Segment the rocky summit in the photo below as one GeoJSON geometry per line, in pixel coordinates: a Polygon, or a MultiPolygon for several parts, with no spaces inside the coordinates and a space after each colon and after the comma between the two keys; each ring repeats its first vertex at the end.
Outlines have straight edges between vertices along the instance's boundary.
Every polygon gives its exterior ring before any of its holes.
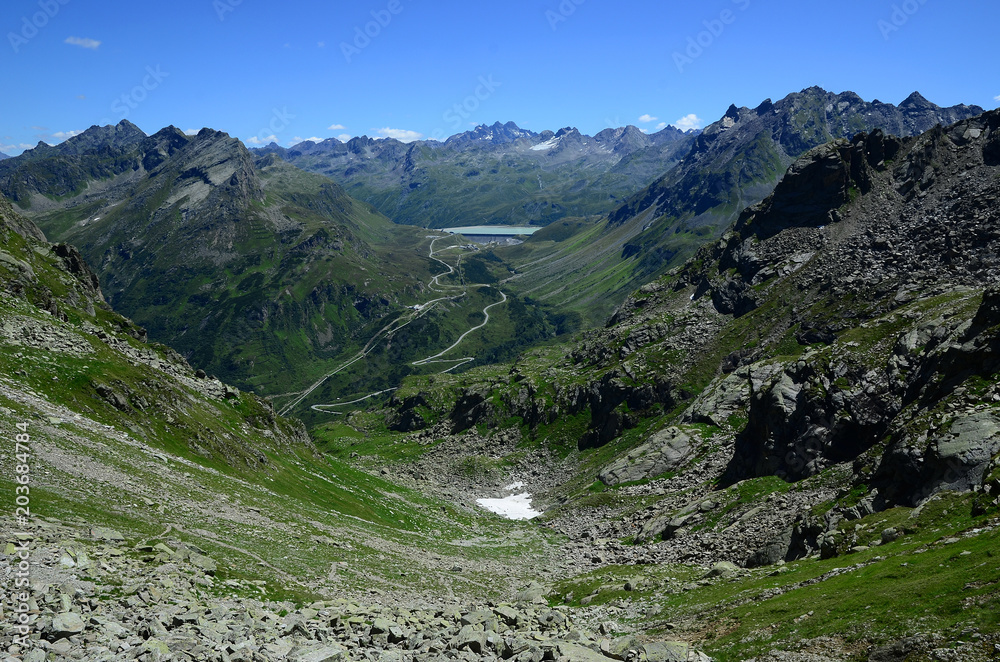
{"type": "MultiPolygon", "coordinates": [[[[0,199],[0,421],[6,440],[0,486],[14,504],[0,522],[3,539],[0,660],[433,661],[437,660],[761,662],[993,660],[1000,654],[998,541],[1000,529],[1000,111],[923,122],[944,113],[915,94],[884,116],[899,122],[809,144],[779,169],[774,185],[683,261],[631,291],[602,326],[528,345],[531,299],[508,297],[504,257],[460,242],[435,253],[436,238],[390,243],[391,224],[352,202],[340,189],[271,155],[253,155],[223,134],[138,133],[128,124],[87,132],[54,153],[42,147],[0,172],[22,211],[92,243],[50,243],[34,222],[0,199]],[[391,253],[427,272],[392,315],[353,329],[357,371],[378,353],[440,361],[449,342],[443,311],[424,346],[397,330],[411,326],[430,331],[421,297],[481,300],[451,328],[486,325],[490,306],[522,307],[509,326],[523,343],[493,359],[396,372],[390,385],[352,377],[357,396],[295,409],[310,392],[264,398],[207,373],[119,312],[89,254],[157,264],[136,224],[142,204],[167,234],[189,230],[213,239],[197,259],[231,270],[246,210],[258,210],[256,231],[287,229],[288,250],[275,246],[277,265],[247,270],[290,291],[266,312],[317,298],[317,290],[293,293],[298,265],[324,263],[324,252],[350,253],[353,266],[391,253]],[[79,200],[108,206],[107,232],[130,228],[129,244],[78,226],[79,200]],[[490,511],[498,504],[518,504],[513,520],[490,511]],[[331,207],[343,203],[338,223],[327,220],[331,207]],[[217,218],[198,206],[211,197],[217,218]],[[303,413],[309,425],[279,412],[303,413]]],[[[451,148],[474,153],[483,144],[559,147],[589,140],[571,128],[538,137],[500,123],[469,132],[451,148]]],[[[707,144],[775,117],[774,107],[731,109],[720,125],[693,139],[707,144]]],[[[634,144],[640,137],[626,128],[603,139],[634,144]]],[[[823,95],[813,89],[791,103],[801,110],[823,95]]]]}

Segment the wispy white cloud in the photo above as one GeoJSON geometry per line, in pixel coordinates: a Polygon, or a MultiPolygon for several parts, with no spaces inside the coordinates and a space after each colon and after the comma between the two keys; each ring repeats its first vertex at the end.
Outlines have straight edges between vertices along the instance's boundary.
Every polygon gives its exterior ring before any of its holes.
{"type": "Polygon", "coordinates": [[[376,129],[377,134],[384,138],[392,138],[404,142],[411,142],[419,140],[423,138],[423,134],[415,131],[402,129],[387,128],[376,129]]]}
{"type": "Polygon", "coordinates": [[[695,114],[691,113],[679,119],[673,123],[673,126],[683,131],[700,129],[705,122],[695,114]]]}
{"type": "Polygon", "coordinates": [[[8,154],[9,156],[11,152],[26,150],[34,147],[35,146],[30,144],[24,143],[18,144],[0,144],[0,151],[8,154]]]}
{"type": "Polygon", "coordinates": [[[998,95],[994,97],[994,100],[1000,102],[1000,95],[998,95]]]}
{"type": "Polygon", "coordinates": [[[272,134],[272,135],[261,138],[257,136],[252,136],[246,141],[255,145],[266,145],[278,141],[276,135],[272,134]]]}
{"type": "Polygon", "coordinates": [[[321,41],[320,40],[317,44],[318,48],[325,48],[325,42],[321,41]]]}
{"type": "Polygon", "coordinates": [[[343,130],[347,128],[343,125],[338,123],[335,123],[328,127],[328,130],[332,131],[343,130]]]}
{"type": "Polygon", "coordinates": [[[66,39],[64,43],[73,45],[92,50],[97,50],[101,44],[100,41],[88,38],[84,38],[71,36],[66,39]]]}
{"type": "Polygon", "coordinates": [[[288,144],[292,145],[298,144],[302,142],[309,141],[316,143],[322,142],[323,139],[318,137],[303,138],[296,136],[288,144]]]}
{"type": "Polygon", "coordinates": [[[72,130],[70,131],[62,131],[51,134],[53,138],[59,139],[61,141],[79,135],[84,132],[81,130],[72,130]]]}
{"type": "Polygon", "coordinates": [[[666,122],[661,122],[657,124],[656,129],[657,131],[665,129],[668,125],[666,122]]]}
{"type": "Polygon", "coordinates": [[[86,96],[81,94],[82,95],[77,95],[77,97],[76,98],[80,100],[86,100],[86,96]]]}
{"type": "Polygon", "coordinates": [[[186,129],[185,131],[184,129],[184,134],[190,136],[195,135],[199,133],[199,129],[186,129]]]}
{"type": "Polygon", "coordinates": [[[644,114],[638,118],[638,121],[642,123],[647,123],[652,122],[657,120],[658,118],[649,114],[644,114]]]}
{"type": "Polygon", "coordinates": [[[354,137],[350,134],[345,133],[337,135],[337,139],[343,142],[347,142],[353,138],[354,137]]]}

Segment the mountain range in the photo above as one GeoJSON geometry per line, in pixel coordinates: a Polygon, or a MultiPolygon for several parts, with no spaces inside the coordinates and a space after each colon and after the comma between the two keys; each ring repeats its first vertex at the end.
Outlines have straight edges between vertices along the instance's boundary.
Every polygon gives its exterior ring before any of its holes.
{"type": "Polygon", "coordinates": [[[415,241],[416,231],[395,227],[371,208],[348,197],[336,183],[301,171],[269,156],[258,161],[238,140],[208,129],[189,137],[171,126],[149,137],[125,120],[115,127],[95,127],[55,147],[41,146],[3,163],[0,187],[52,237],[74,242],[102,276],[102,285],[112,305],[140,321],[154,337],[171,343],[197,365],[251,387],[259,383],[289,387],[306,377],[288,369],[339,354],[355,330],[377,322],[396,300],[409,304],[428,267],[417,254],[397,262],[399,273],[369,267],[383,258],[389,236],[415,241]]]}
{"type": "Polygon", "coordinates": [[[910,136],[983,113],[978,106],[937,107],[915,92],[897,106],[876,101],[866,102],[852,92],[836,94],[815,87],[791,94],[776,103],[766,100],[753,109],[732,105],[724,116],[696,135],[678,163],[595,224],[567,222],[555,242],[542,232],[526,245],[512,250],[515,261],[528,265],[521,269],[519,290],[541,300],[582,311],[599,323],[628,292],[685,261],[700,244],[719,235],[745,207],[759,202],[770,193],[788,166],[806,151],[835,138],[851,138],[858,132],[878,129],[893,135],[910,136]]]}
{"type": "Polygon", "coordinates": [[[543,225],[565,217],[607,213],[636,190],[663,172],[689,146],[694,134],[669,127],[650,135],[633,126],[604,130],[590,137],[571,127],[537,133],[522,129],[512,122],[482,125],[441,142],[430,140],[403,143],[394,139],[353,138],[345,143],[333,138],[317,143],[307,141],[286,149],[273,144],[257,151],[276,154],[300,168],[326,175],[343,185],[352,196],[369,203],[397,223],[434,228],[488,224],[543,225]]]}
{"type": "MultiPolygon", "coordinates": [[[[130,122],[91,128],[55,147],[44,144],[0,164],[0,189],[53,239],[75,243],[95,269],[111,304],[146,327],[152,337],[178,349],[190,362],[241,386],[270,394],[289,394],[323,379],[363,348],[372,334],[426,299],[426,286],[440,263],[428,257],[430,236],[402,221],[415,220],[399,210],[420,207],[424,225],[459,223],[473,217],[467,206],[525,209],[536,194],[492,167],[527,168],[548,183],[540,190],[579,212],[608,214],[553,222],[526,243],[468,261],[463,271],[482,284],[501,282],[521,303],[494,311],[494,321],[475,350],[486,361],[512,356],[521,346],[603,321],[628,293],[686,259],[703,241],[717,235],[743,204],[761,200],[800,151],[866,127],[910,133],[978,112],[975,107],[938,108],[915,93],[898,107],[812,88],[772,104],[768,100],[753,110],[734,108],[699,134],[668,128],[649,136],[635,127],[605,130],[590,138],[571,128],[535,134],[512,123],[483,126],[440,142],[357,139],[250,150],[226,134],[206,129],[191,137],[171,126],[149,137],[130,122]],[[348,190],[383,208],[403,215],[389,218],[348,194],[348,190]],[[602,202],[587,208],[586,196],[602,202]]],[[[447,348],[463,334],[464,320],[500,297],[477,286],[403,328],[391,351],[382,345],[360,371],[347,371],[314,395],[324,401],[367,390],[393,387],[425,349],[447,348]]]]}
{"type": "MultiPolygon", "coordinates": [[[[422,371],[410,362],[448,347],[468,328],[466,320],[502,296],[475,285],[458,294],[461,285],[494,283],[509,270],[475,257],[466,260],[463,270],[435,283],[455,288],[413,320],[401,319],[434,296],[427,287],[443,264],[429,255],[433,238],[447,236],[393,223],[325,177],[300,170],[271,154],[253,154],[229,135],[206,128],[192,137],[171,126],[150,136],[124,120],[116,126],[94,127],[54,147],[43,144],[0,164],[0,189],[51,238],[75,244],[99,275],[109,303],[147,328],[151,337],[177,348],[192,364],[242,387],[268,394],[290,394],[320,380],[325,386],[315,394],[329,401],[368,387],[390,387],[411,371],[422,371]],[[392,328],[393,345],[365,348],[373,333],[392,328]],[[337,371],[359,351],[367,351],[365,365],[337,371]],[[328,383],[323,377],[336,370],[340,377],[328,383]]],[[[559,321],[549,322],[547,311],[518,300],[494,313],[494,322],[477,341],[487,356],[510,355],[516,348],[558,332],[559,321]]]]}

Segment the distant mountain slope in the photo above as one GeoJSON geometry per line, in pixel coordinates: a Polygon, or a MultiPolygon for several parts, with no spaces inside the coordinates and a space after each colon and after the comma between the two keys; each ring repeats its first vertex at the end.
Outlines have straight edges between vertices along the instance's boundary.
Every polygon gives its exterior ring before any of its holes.
{"type": "Polygon", "coordinates": [[[398,239],[412,247],[416,232],[395,226],[326,178],[306,173],[270,156],[255,163],[253,155],[237,140],[208,128],[191,137],[171,126],[150,137],[124,121],[116,127],[95,127],[57,146],[41,146],[0,164],[0,186],[54,239],[74,242],[101,275],[110,303],[146,326],[154,338],[169,342],[196,365],[245,386],[260,385],[271,390],[303,384],[321,369],[321,361],[337,355],[353,342],[351,335],[410,299],[430,268],[425,257],[410,251],[373,269],[375,256],[398,239]]]}
{"type": "Polygon", "coordinates": [[[75,423],[88,436],[109,423],[134,431],[149,448],[177,452],[208,466],[223,466],[235,472],[258,468],[263,456],[285,446],[312,453],[314,449],[300,422],[278,418],[268,403],[215,380],[202,377],[173,350],[163,345],[147,344],[147,331],[111,309],[104,299],[97,276],[73,245],[47,243],[38,228],[15,212],[7,199],[0,196],[0,344],[4,349],[0,354],[0,401],[53,411],[64,407],[81,414],[75,423]]]}
{"type": "Polygon", "coordinates": [[[115,126],[92,127],[82,134],[54,146],[41,142],[33,149],[27,150],[17,157],[5,160],[0,166],[0,191],[21,208],[30,207],[32,196],[41,191],[46,195],[58,197],[77,194],[92,179],[104,179],[121,174],[133,168],[135,161],[134,152],[147,135],[125,119],[115,126]]]}
{"type": "Polygon", "coordinates": [[[354,138],[345,143],[332,138],[319,143],[305,142],[288,149],[272,145],[258,151],[275,153],[299,167],[329,176],[345,187],[352,196],[370,203],[396,223],[433,227],[446,227],[476,224],[547,224],[563,217],[606,213],[672,165],[678,153],[688,148],[694,136],[669,127],[649,136],[633,126],[604,130],[591,138],[570,127],[536,134],[512,123],[497,123],[450,137],[445,142],[421,141],[405,144],[393,139],[354,138]]]}
{"type": "Polygon", "coordinates": [[[11,158],[10,156],[4,153],[0,152],[0,160],[11,158]]]}
{"type": "Polygon", "coordinates": [[[504,252],[516,263],[524,264],[518,288],[542,300],[605,314],[631,290],[684,261],[705,240],[720,233],[746,206],[757,203],[770,193],[788,166],[805,151],[835,138],[851,138],[858,132],[879,129],[890,135],[910,136],[984,112],[976,106],[937,107],[915,92],[897,107],[877,101],[867,103],[851,91],[836,95],[814,86],[773,103],[768,99],[753,109],[733,107],[696,137],[688,153],[672,169],[610,213],[606,221],[596,226],[586,226],[584,239],[547,245],[543,234],[521,247],[504,252]]]}
{"type": "Polygon", "coordinates": [[[625,250],[626,254],[638,254],[642,271],[654,274],[671,251],[671,236],[676,230],[707,226],[717,232],[733,221],[742,209],[763,199],[792,162],[807,150],[837,138],[850,138],[862,131],[882,130],[885,134],[906,137],[920,134],[939,124],[947,125],[983,113],[982,107],[962,105],[943,109],[914,92],[898,106],[875,101],[868,103],[852,92],[836,94],[814,87],[788,96],[776,103],[766,100],[754,109],[731,106],[723,118],[705,129],[676,169],[670,171],[609,215],[609,226],[629,224],[641,229],[625,250]]]}

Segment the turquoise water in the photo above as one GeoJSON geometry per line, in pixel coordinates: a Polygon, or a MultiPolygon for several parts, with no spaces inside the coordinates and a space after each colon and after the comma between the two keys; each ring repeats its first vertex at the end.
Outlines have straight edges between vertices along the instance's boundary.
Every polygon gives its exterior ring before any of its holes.
{"type": "Polygon", "coordinates": [[[506,226],[496,225],[494,226],[475,226],[448,228],[441,229],[442,231],[454,234],[475,235],[484,235],[507,236],[530,235],[542,228],[531,226],[506,226]]]}

